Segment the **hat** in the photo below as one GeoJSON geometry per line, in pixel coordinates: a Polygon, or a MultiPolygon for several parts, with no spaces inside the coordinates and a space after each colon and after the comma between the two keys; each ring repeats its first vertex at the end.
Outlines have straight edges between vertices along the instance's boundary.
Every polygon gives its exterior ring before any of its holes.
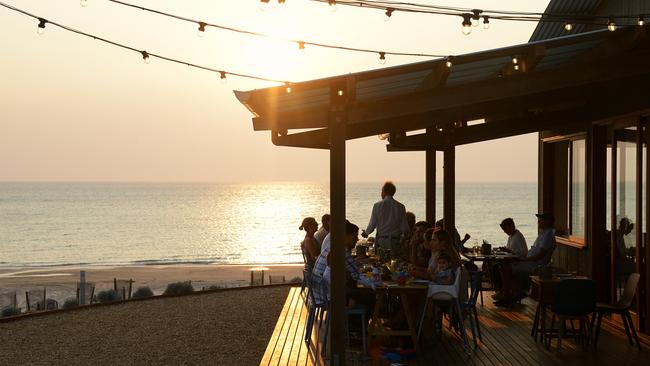
{"type": "Polygon", "coordinates": [[[544,213],[539,213],[535,215],[538,218],[553,222],[554,220],[554,215],[551,213],[546,212],[544,213]]]}

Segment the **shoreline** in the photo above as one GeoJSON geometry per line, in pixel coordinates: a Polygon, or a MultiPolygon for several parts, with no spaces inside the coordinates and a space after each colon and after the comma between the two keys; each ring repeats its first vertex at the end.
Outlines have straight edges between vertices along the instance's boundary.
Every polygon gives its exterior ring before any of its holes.
{"type": "Polygon", "coordinates": [[[77,265],[65,266],[33,267],[0,267],[0,296],[13,293],[15,290],[19,307],[25,307],[25,291],[46,288],[48,298],[52,298],[58,301],[60,307],[66,299],[76,297],[77,284],[82,270],[86,271],[86,281],[95,283],[95,293],[108,289],[113,289],[113,279],[123,280],[133,279],[133,293],[139,287],[148,286],[157,295],[162,294],[169,283],[186,281],[190,281],[196,291],[212,286],[233,287],[248,286],[250,282],[250,273],[252,269],[262,269],[265,273],[265,284],[268,284],[268,275],[284,276],[287,283],[294,277],[302,277],[302,264],[159,264],[155,265],[109,266],[81,266],[77,265]]]}

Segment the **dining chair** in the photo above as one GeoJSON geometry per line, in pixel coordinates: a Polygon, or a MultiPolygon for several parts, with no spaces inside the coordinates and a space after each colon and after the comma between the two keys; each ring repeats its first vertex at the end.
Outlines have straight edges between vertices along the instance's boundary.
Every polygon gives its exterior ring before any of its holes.
{"type": "Polygon", "coordinates": [[[635,295],[640,277],[640,273],[631,273],[628,278],[622,295],[616,304],[611,304],[597,303],[596,308],[596,315],[592,319],[591,325],[592,329],[597,316],[597,321],[594,340],[594,347],[597,346],[601,325],[602,318],[604,314],[612,315],[613,314],[620,314],[626,333],[630,345],[634,345],[632,337],[630,333],[630,329],[640,351],[641,347],[629,310],[635,295]]]}
{"type": "MultiPolygon", "coordinates": [[[[579,320],[579,334],[585,348],[588,343],[589,335],[589,329],[587,325],[589,322],[589,315],[593,313],[596,309],[596,285],[594,281],[589,279],[563,279],[555,285],[555,294],[554,301],[551,307],[552,314],[551,325],[549,329],[553,329],[554,324],[556,317],[559,321],[559,327],[558,334],[557,349],[561,350],[562,339],[565,332],[565,325],[567,320],[571,321],[572,329],[573,327],[573,320],[579,320]]],[[[550,349],[551,343],[551,338],[546,334],[547,345],[547,349],[550,349]]]]}
{"type": "MultiPolygon", "coordinates": [[[[424,320],[424,316],[426,312],[429,302],[447,302],[451,304],[451,315],[450,322],[457,321],[456,325],[463,341],[465,349],[469,350],[469,344],[466,333],[462,314],[461,301],[461,297],[467,296],[467,281],[468,276],[467,271],[461,266],[458,271],[453,285],[446,285],[430,284],[418,328],[417,333],[418,338],[419,338],[424,320]],[[453,316],[456,312],[456,317],[453,316]]],[[[438,323],[437,309],[434,313],[434,322],[438,323]]],[[[438,329],[438,324],[434,324],[434,329],[438,329]]]]}

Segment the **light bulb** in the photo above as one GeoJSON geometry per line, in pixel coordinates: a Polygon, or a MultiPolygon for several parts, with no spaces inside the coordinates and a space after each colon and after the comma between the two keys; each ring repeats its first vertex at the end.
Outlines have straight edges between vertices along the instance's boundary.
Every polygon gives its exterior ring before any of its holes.
{"type": "Polygon", "coordinates": [[[612,32],[616,30],[617,29],[617,25],[616,24],[613,20],[609,20],[607,24],[607,29],[612,32]]]}
{"type": "Polygon", "coordinates": [[[518,64],[518,60],[519,61],[517,57],[515,56],[513,57],[512,58],[512,63],[514,64],[518,64]]]}
{"type": "Polygon", "coordinates": [[[463,16],[462,29],[462,33],[465,35],[469,35],[471,32],[471,24],[472,26],[471,19],[471,14],[467,13],[464,13],[463,16]]]}
{"type": "Polygon", "coordinates": [[[338,90],[337,94],[339,95],[337,96],[343,96],[344,93],[343,90],[339,89],[341,90],[338,90]]]}
{"type": "Polygon", "coordinates": [[[226,72],[222,71],[220,71],[220,80],[221,84],[226,84],[227,82],[226,76],[226,72]]]}
{"type": "Polygon", "coordinates": [[[145,63],[148,64],[150,63],[150,57],[148,53],[146,52],[148,51],[141,51],[142,56],[145,63]]]}
{"type": "Polygon", "coordinates": [[[382,66],[383,65],[386,63],[385,52],[379,52],[379,62],[382,66]]]}
{"type": "Polygon", "coordinates": [[[337,8],[337,4],[335,0],[328,0],[328,2],[329,8],[331,12],[336,12],[337,8]]]}
{"type": "Polygon", "coordinates": [[[391,17],[394,10],[393,8],[387,8],[385,14],[384,22],[385,21],[389,21],[391,17]]]}
{"type": "Polygon", "coordinates": [[[269,1],[271,0],[260,0],[260,10],[262,11],[266,11],[269,7],[269,1]]]}
{"type": "Polygon", "coordinates": [[[86,7],[88,5],[88,1],[86,0],[80,0],[80,4],[82,7],[86,7]]]}
{"type": "Polygon", "coordinates": [[[299,55],[304,55],[306,53],[305,49],[305,45],[304,41],[298,41],[298,51],[299,55]]]}
{"type": "Polygon", "coordinates": [[[198,22],[199,26],[197,32],[197,36],[201,38],[205,35],[205,28],[207,24],[204,22],[198,22]]]}
{"type": "Polygon", "coordinates": [[[451,68],[453,65],[453,64],[451,60],[451,59],[448,58],[445,63],[445,65],[447,68],[451,68]]]}
{"type": "Polygon", "coordinates": [[[292,92],[292,88],[290,84],[288,83],[287,82],[285,90],[287,94],[291,93],[292,92]]]}
{"type": "Polygon", "coordinates": [[[41,18],[39,18],[39,22],[37,30],[37,34],[42,35],[45,33],[45,26],[47,22],[45,19],[41,18]]]}
{"type": "Polygon", "coordinates": [[[645,22],[643,16],[639,16],[637,21],[637,25],[640,26],[644,26],[645,22]]]}
{"type": "Polygon", "coordinates": [[[515,71],[518,71],[520,67],[518,64],[515,64],[513,67],[515,71]]]}
{"type": "Polygon", "coordinates": [[[565,23],[564,28],[567,31],[571,31],[573,28],[573,24],[571,23],[565,23]]]}
{"type": "Polygon", "coordinates": [[[473,13],[471,17],[471,24],[473,27],[477,27],[479,25],[480,15],[483,12],[480,10],[475,9],[471,11],[473,12],[473,13]]]}
{"type": "Polygon", "coordinates": [[[484,16],[483,19],[483,28],[485,29],[489,29],[490,27],[489,17],[488,16],[484,16]]]}

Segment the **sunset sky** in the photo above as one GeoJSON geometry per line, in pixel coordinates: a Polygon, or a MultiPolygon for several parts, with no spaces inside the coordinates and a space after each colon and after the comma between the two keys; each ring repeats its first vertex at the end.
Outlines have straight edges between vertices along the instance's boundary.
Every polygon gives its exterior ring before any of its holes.
{"type": "MultiPolygon", "coordinates": [[[[236,100],[232,91],[268,87],[273,83],[230,77],[225,85],[220,82],[219,75],[155,59],[145,65],[140,54],[118,48],[48,25],[44,35],[36,35],[38,21],[0,6],[0,114],[0,181],[328,181],[328,151],[275,147],[268,132],[253,132],[250,113],[236,100]]],[[[47,19],[147,51],[219,69],[277,79],[299,81],[426,60],[418,57],[388,57],[386,65],[380,65],[376,55],[307,47],[305,55],[298,54],[295,44],[227,32],[211,28],[199,39],[195,25],[100,0],[90,0],[84,9],[77,0],[0,0],[47,19]]],[[[270,9],[261,12],[258,0],[177,1],[127,0],[132,3],[222,25],[280,36],[352,47],[421,53],[458,54],[528,42],[536,23],[492,21],[490,29],[475,28],[469,36],[462,35],[459,17],[397,13],[386,23],[382,11],[339,6],[336,12],[329,11],[327,5],[305,0],[289,0],[282,11],[274,0],[270,9]]],[[[457,181],[536,181],[537,157],[536,133],[457,148],[457,181]]],[[[385,142],[373,137],[348,142],[348,181],[424,181],[424,153],[386,153],[385,142]]],[[[543,12],[549,0],[509,1],[417,0],[421,3],[491,9],[543,12]]]]}

